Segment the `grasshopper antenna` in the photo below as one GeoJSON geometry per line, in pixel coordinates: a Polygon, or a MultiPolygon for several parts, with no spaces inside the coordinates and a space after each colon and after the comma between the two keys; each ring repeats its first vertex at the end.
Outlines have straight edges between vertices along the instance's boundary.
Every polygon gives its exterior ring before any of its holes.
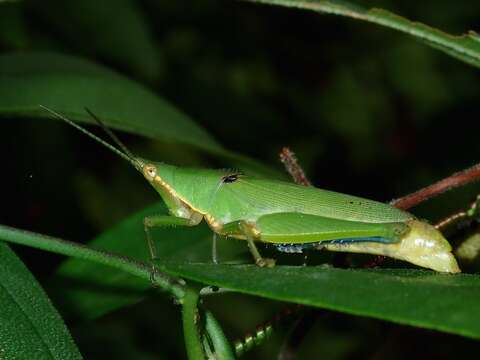
{"type": "Polygon", "coordinates": [[[105,126],[90,110],[86,109],[89,115],[93,117],[94,119],[102,128],[112,139],[120,148],[120,150],[106,141],[98,137],[73,121],[69,119],[61,114],[43,105],[38,105],[43,109],[47,111],[56,117],[64,121],[77,129],[91,138],[100,143],[119,156],[130,163],[136,168],[140,170],[142,164],[133,155],[121,141],[114,135],[112,131],[105,126]]]}
{"type": "Polygon", "coordinates": [[[132,159],[136,158],[119,138],[98,118],[90,109],[86,108],[85,109],[86,111],[97,123],[113,141],[126,155],[132,159]]]}

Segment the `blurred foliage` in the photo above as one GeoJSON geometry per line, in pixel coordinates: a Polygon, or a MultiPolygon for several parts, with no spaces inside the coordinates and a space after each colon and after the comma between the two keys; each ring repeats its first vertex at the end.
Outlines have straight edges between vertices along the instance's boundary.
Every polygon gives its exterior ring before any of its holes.
{"type": "MultiPolygon", "coordinates": [[[[75,1],[29,1],[0,3],[0,51],[6,52],[53,51],[82,57],[103,64],[149,87],[194,119],[227,149],[242,153],[281,170],[277,157],[281,146],[290,145],[316,186],[384,201],[388,201],[479,161],[478,131],[480,71],[391,30],[348,19],[234,1],[79,0],[75,1]]],[[[84,242],[132,212],[158,200],[155,194],[145,187],[144,181],[121,161],[60,122],[2,121],[0,149],[5,159],[3,163],[1,223],[84,242]]],[[[377,359],[431,358],[442,359],[471,355],[479,346],[470,339],[324,311],[304,340],[298,358],[344,359],[370,357],[377,359]]],[[[71,321],[67,324],[85,358],[149,359],[185,357],[178,308],[165,298],[153,298],[90,322],[71,321]]],[[[433,0],[413,2],[357,1],[360,5],[380,7],[452,33],[479,30],[480,2],[433,0]]],[[[273,315],[280,304],[251,297],[231,296],[208,299],[209,307],[214,310],[229,336],[233,338],[273,315]]],[[[162,161],[203,166],[232,166],[188,147],[120,134],[135,154],[161,154],[162,161]]],[[[414,212],[433,221],[468,203],[480,191],[477,183],[424,204],[414,212]]],[[[62,258],[29,249],[18,249],[18,253],[41,282],[47,281],[62,258]]],[[[248,358],[269,359],[279,349],[284,333],[280,332],[267,344],[248,354],[248,358]]]]}

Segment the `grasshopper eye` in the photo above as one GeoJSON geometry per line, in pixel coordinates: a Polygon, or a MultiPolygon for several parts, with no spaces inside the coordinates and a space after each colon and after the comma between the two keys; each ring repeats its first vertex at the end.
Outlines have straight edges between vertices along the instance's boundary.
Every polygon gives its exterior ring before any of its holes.
{"type": "Polygon", "coordinates": [[[157,174],[157,170],[155,166],[151,165],[146,165],[144,168],[143,172],[145,177],[150,180],[153,180],[157,174]]]}
{"type": "Polygon", "coordinates": [[[243,174],[239,173],[234,173],[236,174],[232,174],[224,176],[221,179],[223,183],[232,183],[238,180],[243,174]]]}

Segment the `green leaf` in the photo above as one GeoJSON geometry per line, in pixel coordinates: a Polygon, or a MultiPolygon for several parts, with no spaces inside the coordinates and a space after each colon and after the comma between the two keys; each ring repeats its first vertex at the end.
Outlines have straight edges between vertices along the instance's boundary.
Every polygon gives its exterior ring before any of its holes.
{"type": "Polygon", "coordinates": [[[81,359],[81,356],[61,318],[39,285],[24,265],[5,243],[0,243],[0,345],[0,359],[81,359]]]}
{"type": "MultiPolygon", "coordinates": [[[[472,275],[444,275],[429,271],[413,270],[347,270],[327,268],[320,266],[298,267],[278,266],[273,269],[261,269],[251,265],[212,264],[210,260],[211,231],[205,226],[189,228],[155,229],[154,234],[161,259],[157,264],[162,270],[172,275],[249,294],[256,295],[278,300],[292,302],[390,321],[444,331],[480,339],[480,324],[475,320],[480,314],[480,305],[477,301],[480,295],[480,277],[472,275]],[[457,299],[462,299],[461,305],[457,299]]],[[[127,293],[131,285],[126,275],[114,270],[102,269],[95,264],[70,258],[59,270],[58,275],[64,278],[74,279],[59,295],[69,300],[77,312],[75,316],[83,318],[92,318],[139,300],[142,296],[141,291],[149,285],[134,279],[140,285],[139,292],[132,297],[127,293]],[[91,288],[79,286],[75,284],[91,284],[91,288]],[[127,292],[116,291],[124,286],[127,292]]],[[[117,252],[143,260],[148,258],[142,226],[143,217],[149,214],[165,212],[165,208],[157,205],[133,216],[106,232],[89,245],[104,249],[113,249],[117,252]]],[[[239,259],[239,254],[246,254],[245,242],[228,239],[218,244],[226,248],[218,249],[222,262],[228,262],[232,259],[239,259]]],[[[248,263],[250,258],[241,258],[248,263]]]]}
{"type": "Polygon", "coordinates": [[[361,7],[344,1],[312,0],[247,0],[247,1],[315,11],[317,12],[344,16],[377,24],[408,34],[414,37],[430,46],[458,59],[480,68],[480,38],[475,32],[470,31],[466,34],[459,36],[449,34],[419,22],[414,22],[385,10],[373,8],[368,10],[361,7]]]}
{"type": "Polygon", "coordinates": [[[404,269],[350,270],[330,268],[319,266],[280,266],[270,269],[257,267],[253,265],[225,265],[206,263],[169,262],[158,262],[159,268],[170,274],[202,283],[230,289],[243,293],[343,312],[356,315],[366,316],[398,323],[438,330],[474,338],[480,338],[480,277],[466,274],[446,275],[424,270],[414,270],[404,269]]]}
{"type": "Polygon", "coordinates": [[[79,58],[52,53],[12,53],[12,54],[0,56],[0,113],[11,115],[49,118],[53,116],[38,107],[41,104],[80,122],[94,122],[84,109],[89,108],[109,126],[151,138],[191,145],[219,154],[224,150],[213,138],[184,114],[140,84],[133,81],[104,67],[79,58]]]}
{"type": "MultiPolygon", "coordinates": [[[[99,264],[78,259],[72,258],[65,261],[59,268],[49,287],[52,298],[70,318],[81,319],[92,319],[141,300],[145,295],[145,291],[151,288],[151,284],[128,274],[99,264]]],[[[193,227],[157,228],[152,229],[152,237],[156,242],[156,247],[159,258],[166,260],[180,260],[186,262],[211,262],[211,249],[212,233],[206,223],[193,227]]],[[[166,214],[167,210],[163,204],[159,203],[141,211],[129,217],[106,231],[90,242],[89,246],[97,249],[108,250],[142,261],[149,261],[150,257],[148,251],[143,225],[144,217],[154,214],[166,214]]],[[[247,249],[243,241],[219,241],[218,247],[221,261],[241,258],[247,249]]]]}
{"type": "MultiPolygon", "coordinates": [[[[78,259],[71,258],[64,262],[58,270],[55,277],[49,287],[52,297],[70,318],[81,319],[91,319],[105,314],[124,306],[140,301],[145,295],[145,291],[151,288],[151,284],[128,274],[99,264],[78,259]]],[[[156,240],[158,257],[168,259],[181,259],[188,262],[204,261],[210,258],[212,231],[203,224],[195,227],[156,228],[151,232],[156,240]]],[[[107,250],[143,261],[149,260],[148,248],[145,238],[143,223],[144,217],[148,215],[166,213],[166,208],[161,204],[157,204],[133,215],[108,230],[89,243],[90,247],[107,250]]],[[[222,256],[231,256],[235,249],[231,250],[222,247],[222,256]]],[[[228,247],[236,242],[225,242],[228,247]]]]}
{"type": "Polygon", "coordinates": [[[80,122],[95,123],[84,109],[89,108],[109,127],[122,130],[150,138],[192,146],[208,152],[226,160],[234,166],[259,174],[279,177],[277,172],[253,160],[225,149],[204,130],[193,122],[189,117],[143,86],[107,68],[80,58],[54,53],[12,53],[0,56],[0,115],[42,118],[56,118],[51,114],[40,108],[39,104],[46,106],[72,119],[80,122]]]}
{"type": "MultiPolygon", "coordinates": [[[[459,274],[455,275],[440,274],[431,271],[402,269],[354,270],[335,269],[323,266],[278,266],[272,269],[259,268],[253,265],[232,265],[223,251],[220,251],[222,264],[212,264],[208,257],[210,231],[204,227],[161,229],[154,236],[158,240],[160,259],[155,263],[159,269],[173,276],[267,298],[313,306],[405,324],[443,331],[474,338],[480,338],[480,325],[477,320],[480,313],[478,299],[480,295],[480,278],[476,275],[459,274]]],[[[148,287],[144,275],[141,281],[125,281],[126,275],[121,271],[100,267],[93,263],[82,267],[78,260],[68,260],[59,272],[62,277],[72,279],[67,285],[88,285],[73,290],[62,287],[61,296],[70,301],[80,318],[92,318],[138,300],[142,291],[148,287]]],[[[146,246],[141,246],[135,233],[141,229],[141,214],[137,214],[137,219],[133,217],[103,235],[95,245],[101,242],[105,245],[120,247],[131,256],[139,256],[146,246]]],[[[225,241],[222,243],[245,245],[242,241],[225,241]]],[[[73,248],[67,251],[75,257],[73,248]]]]}

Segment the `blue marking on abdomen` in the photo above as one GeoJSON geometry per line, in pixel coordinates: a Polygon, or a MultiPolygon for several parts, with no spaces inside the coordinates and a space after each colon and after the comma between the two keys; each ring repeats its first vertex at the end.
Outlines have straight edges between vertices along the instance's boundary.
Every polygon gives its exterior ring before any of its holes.
{"type": "Polygon", "coordinates": [[[377,236],[378,237],[371,237],[351,238],[347,238],[322,241],[317,244],[323,243],[336,244],[348,244],[360,242],[371,242],[388,243],[392,243],[391,239],[386,238],[377,236]]]}
{"type": "Polygon", "coordinates": [[[274,244],[277,250],[281,252],[290,253],[301,253],[305,250],[313,248],[323,244],[332,244],[347,245],[360,242],[367,242],[388,243],[392,243],[391,239],[386,238],[382,237],[358,237],[356,238],[346,238],[320,241],[316,242],[297,244],[287,244],[289,243],[281,244],[274,244]]]}

